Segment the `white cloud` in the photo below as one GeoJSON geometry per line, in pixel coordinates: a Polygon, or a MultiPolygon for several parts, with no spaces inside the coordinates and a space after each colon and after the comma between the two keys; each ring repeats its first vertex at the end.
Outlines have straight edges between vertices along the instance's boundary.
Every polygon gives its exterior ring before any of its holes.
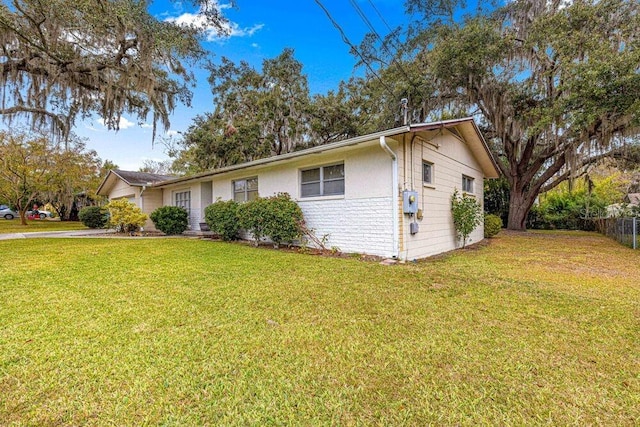
{"type": "Polygon", "coordinates": [[[258,48],[259,46],[259,44],[257,43],[253,43],[250,45],[254,48],[258,48]]]}
{"type": "Polygon", "coordinates": [[[152,124],[147,123],[143,123],[139,126],[142,128],[152,128],[152,124]]]}
{"type": "MultiPolygon", "coordinates": [[[[121,117],[119,121],[119,129],[122,130],[130,128],[136,125],[134,122],[132,122],[126,118],[125,117],[121,117]]],[[[104,119],[100,119],[99,118],[98,123],[104,127],[108,127],[104,119]]]]}
{"type": "Polygon", "coordinates": [[[240,37],[248,36],[250,37],[254,35],[257,31],[261,30],[264,26],[264,24],[257,24],[251,27],[240,28],[237,23],[231,23],[231,31],[230,35],[240,37]]]}
{"type": "MultiPolygon", "coordinates": [[[[178,16],[164,18],[166,22],[173,22],[179,25],[192,27],[200,29],[205,32],[207,41],[219,41],[231,37],[239,37],[252,36],[258,31],[264,27],[264,24],[257,24],[250,27],[240,27],[237,22],[228,21],[222,24],[222,31],[209,23],[204,15],[197,13],[184,12],[178,16]]],[[[220,11],[233,7],[229,4],[220,4],[215,0],[210,0],[208,8],[215,8],[220,11]]]]}
{"type": "Polygon", "coordinates": [[[126,129],[135,126],[135,124],[124,117],[121,117],[119,123],[119,129],[126,129]]]}
{"type": "Polygon", "coordinates": [[[167,136],[174,136],[179,134],[179,132],[175,130],[168,130],[166,133],[167,136]]]}

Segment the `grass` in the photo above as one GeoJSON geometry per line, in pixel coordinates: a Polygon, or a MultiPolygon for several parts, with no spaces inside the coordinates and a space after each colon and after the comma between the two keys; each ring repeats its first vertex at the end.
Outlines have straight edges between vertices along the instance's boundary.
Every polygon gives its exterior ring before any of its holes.
{"type": "Polygon", "coordinates": [[[77,221],[40,220],[27,220],[27,225],[22,225],[19,218],[8,220],[0,218],[0,234],[15,233],[41,232],[50,231],[70,231],[88,229],[81,222],[77,221]]]}
{"type": "Polygon", "coordinates": [[[501,234],[484,247],[455,252],[439,259],[390,267],[349,259],[325,258],[194,239],[54,239],[37,242],[48,256],[31,256],[32,241],[0,242],[3,259],[0,268],[0,419],[2,425],[548,425],[638,425],[640,418],[640,293],[638,262],[640,254],[593,233],[544,233],[501,234]]]}

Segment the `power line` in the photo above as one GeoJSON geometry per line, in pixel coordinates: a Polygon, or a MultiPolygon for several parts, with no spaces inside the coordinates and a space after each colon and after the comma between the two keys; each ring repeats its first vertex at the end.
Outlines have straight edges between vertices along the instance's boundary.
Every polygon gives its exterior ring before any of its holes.
{"type": "Polygon", "coordinates": [[[380,19],[385,25],[391,34],[393,32],[392,28],[390,26],[387,22],[384,17],[377,8],[372,0],[368,0],[369,3],[380,19]]]}
{"type": "Polygon", "coordinates": [[[368,2],[371,6],[374,11],[375,11],[379,18],[384,24],[389,31],[389,34],[393,35],[394,38],[397,43],[401,44],[402,42],[398,36],[385,19],[384,16],[379,10],[376,6],[373,0],[368,0],[368,2]]]}
{"type": "Polygon", "coordinates": [[[387,46],[387,44],[382,38],[364,12],[356,2],[355,0],[350,0],[351,5],[356,11],[363,21],[369,28],[375,36],[379,39],[382,44],[382,48],[390,55],[392,64],[395,64],[407,80],[413,85],[412,80],[404,69],[401,65],[396,59],[393,53],[387,46]]]}
{"type": "Polygon", "coordinates": [[[389,93],[392,97],[396,97],[394,93],[391,89],[376,72],[366,59],[360,52],[357,48],[349,39],[342,28],[335,20],[327,9],[320,0],[315,0],[316,4],[324,11],[326,15],[333,25],[339,32],[342,39],[360,59],[371,73],[379,80],[382,85],[389,93]]]}
{"type": "MultiPolygon", "coordinates": [[[[396,58],[393,52],[387,47],[387,43],[382,38],[364,12],[360,7],[355,0],[349,0],[352,6],[364,22],[381,43],[381,46],[391,58],[391,63],[397,67],[397,68],[406,79],[409,84],[416,90],[420,97],[424,98],[424,95],[417,85],[409,75],[403,66],[396,58]]],[[[372,0],[368,1],[381,19],[389,29],[392,34],[393,32],[388,24],[374,4],[372,0]]]]}

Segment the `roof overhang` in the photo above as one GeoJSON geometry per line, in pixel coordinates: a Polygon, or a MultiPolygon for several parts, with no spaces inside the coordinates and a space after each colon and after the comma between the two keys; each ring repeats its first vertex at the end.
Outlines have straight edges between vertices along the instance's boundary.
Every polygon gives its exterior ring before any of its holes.
{"type": "Polygon", "coordinates": [[[410,132],[417,132],[433,131],[441,129],[447,129],[458,135],[466,144],[478,162],[486,178],[498,178],[500,175],[500,170],[489,148],[487,143],[472,117],[449,120],[420,124],[415,124],[410,126],[410,132]]]}
{"type": "Polygon", "coordinates": [[[144,184],[134,183],[130,182],[119,174],[118,174],[116,170],[109,170],[107,174],[98,188],[96,194],[99,195],[108,196],[108,192],[115,184],[118,179],[124,182],[128,185],[134,187],[142,187],[144,184]]]}
{"type": "Polygon", "coordinates": [[[486,142],[472,118],[464,118],[460,119],[450,120],[429,123],[409,125],[348,139],[334,143],[322,145],[299,151],[262,159],[218,169],[202,173],[169,180],[154,184],[153,187],[158,188],[187,181],[196,180],[222,174],[254,167],[286,162],[295,159],[312,154],[317,154],[348,147],[378,143],[380,137],[392,137],[405,134],[416,133],[441,129],[451,129],[455,128],[467,144],[479,163],[485,176],[489,178],[497,178],[500,174],[498,167],[490,151],[486,142]]]}

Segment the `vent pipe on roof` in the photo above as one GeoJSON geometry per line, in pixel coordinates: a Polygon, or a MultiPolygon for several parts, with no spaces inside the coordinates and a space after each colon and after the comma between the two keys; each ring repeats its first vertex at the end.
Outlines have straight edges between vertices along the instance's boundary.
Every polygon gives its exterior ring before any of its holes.
{"type": "Polygon", "coordinates": [[[403,118],[403,124],[405,127],[408,123],[408,98],[402,98],[401,101],[401,107],[403,118]]]}

